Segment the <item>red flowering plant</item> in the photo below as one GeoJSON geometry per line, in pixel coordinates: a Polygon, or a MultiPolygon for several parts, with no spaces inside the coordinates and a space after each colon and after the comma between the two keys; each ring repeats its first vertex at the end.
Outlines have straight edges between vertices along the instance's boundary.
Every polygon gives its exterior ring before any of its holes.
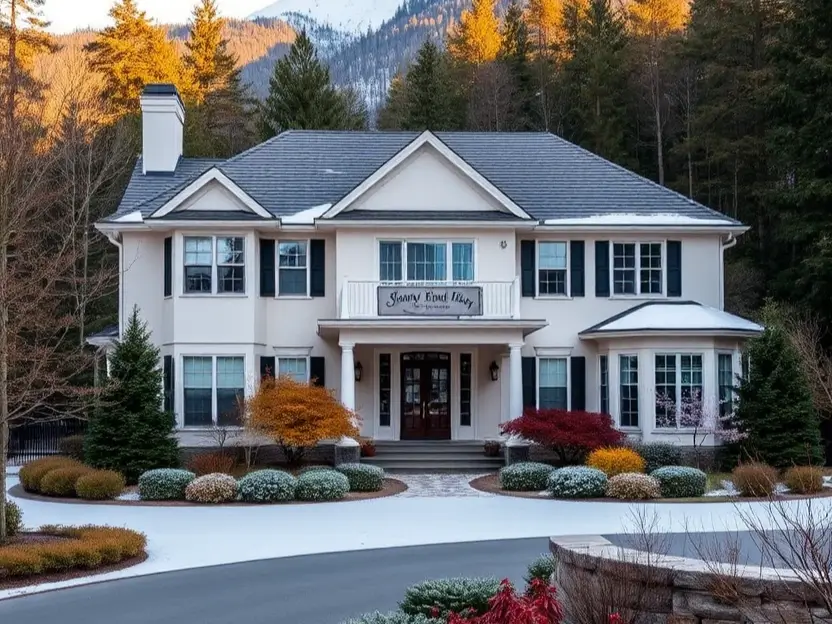
{"type": "Polygon", "coordinates": [[[489,608],[487,612],[479,616],[469,613],[463,614],[451,613],[446,624],[561,624],[563,620],[562,608],[556,597],[556,591],[554,587],[539,579],[532,580],[527,593],[518,596],[510,582],[505,578],[501,583],[499,591],[489,600],[489,608]]]}
{"type": "Polygon", "coordinates": [[[549,448],[555,453],[563,464],[582,463],[588,453],[598,448],[617,446],[627,437],[615,428],[611,417],[605,414],[582,411],[573,411],[557,409],[527,409],[521,417],[504,423],[501,427],[502,434],[515,435],[549,448]]]}

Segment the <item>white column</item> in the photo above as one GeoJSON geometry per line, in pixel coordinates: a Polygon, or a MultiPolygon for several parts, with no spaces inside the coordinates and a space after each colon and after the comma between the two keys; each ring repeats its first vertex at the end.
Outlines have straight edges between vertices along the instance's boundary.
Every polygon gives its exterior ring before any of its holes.
{"type": "MultiPolygon", "coordinates": [[[[345,407],[354,412],[355,408],[355,382],[354,359],[354,343],[340,343],[341,351],[341,402],[345,407]]],[[[339,446],[358,446],[358,442],[351,438],[344,436],[338,443],[339,446]]]]}
{"type": "Polygon", "coordinates": [[[521,352],[523,344],[509,344],[509,419],[515,419],[522,415],[523,407],[522,357],[521,352]]]}

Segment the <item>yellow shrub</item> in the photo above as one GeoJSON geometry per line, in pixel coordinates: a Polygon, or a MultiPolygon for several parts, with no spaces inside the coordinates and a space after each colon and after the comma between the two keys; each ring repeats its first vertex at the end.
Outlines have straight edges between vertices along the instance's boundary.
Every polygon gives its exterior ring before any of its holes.
{"type": "Polygon", "coordinates": [[[76,497],[75,483],[82,477],[93,472],[93,469],[82,465],[77,466],[63,467],[51,470],[41,479],[40,486],[40,492],[46,496],[63,497],[76,497]]]}
{"type": "Polygon", "coordinates": [[[19,472],[19,479],[23,488],[27,491],[36,493],[40,491],[40,482],[47,473],[58,468],[76,467],[82,465],[79,461],[62,456],[56,456],[43,458],[29,462],[22,467],[19,472]]]}
{"type": "Polygon", "coordinates": [[[784,475],[784,482],[792,493],[801,494],[814,494],[823,490],[823,473],[820,468],[811,466],[797,466],[787,469],[784,475]]]}
{"type": "Polygon", "coordinates": [[[609,477],[625,473],[643,473],[645,468],[645,461],[638,453],[631,449],[622,447],[597,449],[589,454],[586,463],[587,466],[603,471],[609,477]]]}

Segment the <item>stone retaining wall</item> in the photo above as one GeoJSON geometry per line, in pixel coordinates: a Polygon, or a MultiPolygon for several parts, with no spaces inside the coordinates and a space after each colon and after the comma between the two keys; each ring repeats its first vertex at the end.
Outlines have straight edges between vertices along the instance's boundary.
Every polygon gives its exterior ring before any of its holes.
{"type": "Polygon", "coordinates": [[[551,538],[549,547],[557,563],[553,581],[557,586],[570,623],[600,622],[603,609],[630,609],[638,613],[637,624],[805,624],[830,621],[830,613],[823,608],[818,598],[789,570],[751,566],[710,563],[695,559],[657,554],[617,547],[599,535],[551,538]]]}

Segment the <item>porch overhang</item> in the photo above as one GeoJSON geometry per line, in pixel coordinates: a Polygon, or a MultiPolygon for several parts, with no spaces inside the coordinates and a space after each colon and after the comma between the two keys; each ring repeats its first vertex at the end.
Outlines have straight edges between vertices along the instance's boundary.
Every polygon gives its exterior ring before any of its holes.
{"type": "Polygon", "coordinates": [[[524,338],[528,335],[547,326],[549,321],[538,319],[481,319],[435,318],[425,319],[403,318],[373,318],[371,319],[322,319],[318,321],[318,334],[324,338],[336,338],[359,344],[504,344],[514,341],[518,336],[524,338]]]}

